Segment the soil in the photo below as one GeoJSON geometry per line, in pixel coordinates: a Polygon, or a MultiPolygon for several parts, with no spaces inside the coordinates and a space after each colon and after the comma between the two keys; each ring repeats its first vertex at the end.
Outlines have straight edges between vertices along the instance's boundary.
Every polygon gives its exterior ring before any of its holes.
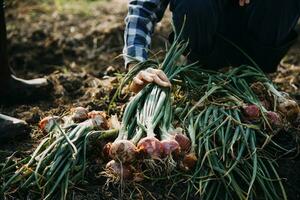
{"type": "MultiPolygon", "coordinates": [[[[70,3],[56,3],[61,1],[41,1],[35,0],[7,2],[6,18],[7,22],[10,63],[16,75],[23,78],[33,78],[46,76],[53,84],[54,88],[48,99],[29,104],[0,107],[0,112],[12,116],[25,120],[32,129],[30,137],[25,137],[17,141],[12,141],[0,147],[0,161],[15,151],[19,151],[15,157],[22,157],[31,153],[43,134],[38,130],[37,125],[40,119],[50,114],[62,116],[73,107],[80,106],[86,107],[90,110],[106,110],[115,91],[121,76],[126,73],[121,56],[123,44],[124,19],[126,15],[127,1],[119,0],[112,0],[88,1],[82,5],[87,7],[79,8],[81,4],[77,5],[77,1],[70,1],[70,3]]],[[[279,162],[279,170],[281,177],[286,178],[286,187],[290,199],[300,199],[300,157],[297,153],[298,148],[297,137],[300,132],[296,125],[294,130],[289,129],[277,136],[277,140],[287,148],[293,150],[290,154],[283,157],[279,162]]],[[[300,41],[297,41],[281,64],[277,73],[270,75],[282,90],[289,92],[295,99],[300,100],[300,82],[299,78],[300,66],[300,41]]],[[[96,163],[90,167],[89,184],[83,185],[73,189],[69,194],[77,199],[119,199],[119,187],[111,186],[108,190],[103,187],[105,179],[98,176],[97,172],[101,170],[102,164],[96,163]]],[[[185,188],[183,183],[169,191],[171,182],[156,181],[155,183],[144,183],[127,189],[123,194],[137,187],[135,199],[181,199],[180,195],[185,188]],[[143,188],[147,188],[147,194],[143,188]]],[[[157,25],[153,41],[152,52],[159,52],[158,57],[163,55],[170,29],[170,13],[167,13],[163,21],[157,25]]],[[[120,99],[113,105],[111,113],[120,113],[130,95],[123,94],[124,98],[120,99]]]]}

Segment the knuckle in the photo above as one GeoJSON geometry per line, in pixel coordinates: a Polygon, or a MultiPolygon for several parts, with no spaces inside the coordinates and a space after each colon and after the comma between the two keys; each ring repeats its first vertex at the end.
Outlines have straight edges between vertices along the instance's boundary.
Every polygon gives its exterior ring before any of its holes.
{"type": "Polygon", "coordinates": [[[149,77],[149,73],[145,71],[142,73],[142,77],[146,78],[149,77]]]}
{"type": "Polygon", "coordinates": [[[138,82],[138,78],[136,77],[134,77],[133,80],[134,83],[138,82]]]}
{"type": "Polygon", "coordinates": [[[150,72],[154,71],[152,70],[154,69],[150,67],[148,68],[144,71],[150,72]]]}
{"type": "Polygon", "coordinates": [[[143,75],[143,71],[140,71],[137,75],[137,77],[139,77],[143,75]]]}
{"type": "Polygon", "coordinates": [[[160,75],[165,76],[165,73],[164,72],[160,70],[159,73],[160,75]]]}

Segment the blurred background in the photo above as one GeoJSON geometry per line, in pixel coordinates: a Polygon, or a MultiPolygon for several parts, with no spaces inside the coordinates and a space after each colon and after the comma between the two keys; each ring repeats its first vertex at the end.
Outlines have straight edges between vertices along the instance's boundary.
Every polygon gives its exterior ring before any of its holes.
{"type": "MultiPolygon", "coordinates": [[[[123,43],[124,20],[127,10],[127,0],[33,0],[19,1],[15,0],[6,2],[7,7],[6,11],[9,46],[10,62],[13,68],[24,76],[28,76],[48,75],[57,70],[85,71],[91,73],[96,76],[101,76],[107,66],[111,65],[122,68],[123,62],[122,58],[115,59],[118,55],[122,53],[123,43]]],[[[154,48],[157,48],[157,37],[161,46],[164,47],[165,34],[169,31],[156,31],[160,35],[155,35],[154,48]]],[[[162,29],[165,27],[160,24],[157,28],[162,29]]]]}
{"type": "MultiPolygon", "coordinates": [[[[40,118],[50,113],[60,115],[71,106],[89,106],[93,109],[106,109],[110,99],[116,88],[113,84],[117,85],[118,74],[122,75],[125,71],[123,59],[121,55],[123,46],[124,19],[127,13],[127,0],[28,0],[24,1],[18,0],[7,0],[5,12],[6,17],[9,58],[10,65],[17,76],[28,79],[47,76],[54,85],[54,90],[51,99],[29,105],[21,105],[5,107],[0,107],[0,112],[26,120],[30,124],[35,127],[40,118]]],[[[153,41],[153,51],[156,57],[162,56],[170,29],[170,12],[165,19],[157,25],[153,41]]]]}

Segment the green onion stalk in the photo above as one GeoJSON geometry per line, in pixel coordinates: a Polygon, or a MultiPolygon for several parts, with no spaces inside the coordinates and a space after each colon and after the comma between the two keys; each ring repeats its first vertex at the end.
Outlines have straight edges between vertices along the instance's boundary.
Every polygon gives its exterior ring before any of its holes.
{"type": "MultiPolygon", "coordinates": [[[[195,188],[195,194],[200,195],[201,199],[255,199],[259,196],[263,196],[266,199],[287,199],[281,180],[278,175],[276,169],[276,163],[274,158],[269,156],[268,151],[274,151],[274,145],[278,150],[282,148],[272,140],[274,132],[269,126],[274,124],[273,118],[269,118],[269,112],[276,113],[275,107],[267,107],[261,100],[253,88],[253,84],[258,80],[265,85],[272,85],[272,83],[260,72],[255,68],[243,66],[239,68],[226,73],[211,73],[204,70],[194,71],[201,77],[205,76],[206,78],[192,80],[189,86],[193,87],[197,86],[198,90],[196,96],[197,102],[192,105],[183,121],[186,125],[188,132],[193,143],[191,152],[195,152],[198,159],[193,171],[189,177],[190,184],[190,188],[195,188]]],[[[267,91],[274,95],[274,93],[265,87],[267,91]]]]}
{"type": "MultiPolygon", "coordinates": [[[[128,168],[132,168],[132,164],[141,161],[146,163],[147,167],[156,171],[162,171],[157,169],[158,167],[157,162],[165,164],[167,161],[166,157],[170,159],[172,154],[181,148],[179,143],[182,142],[182,146],[189,144],[189,138],[181,133],[176,133],[175,129],[171,126],[172,122],[172,93],[170,88],[163,88],[155,84],[149,84],[133,97],[127,105],[123,115],[122,122],[119,134],[117,138],[113,143],[108,145],[109,156],[116,162],[122,163],[123,167],[128,168]]],[[[175,84],[177,78],[184,72],[195,64],[177,66],[176,64],[187,46],[186,42],[180,41],[179,35],[171,46],[163,62],[161,63],[149,60],[137,64],[125,77],[122,86],[134,77],[140,70],[149,68],[150,67],[160,69],[165,73],[171,82],[175,84]]],[[[106,170],[107,174],[116,174],[112,169],[114,167],[108,166],[111,168],[106,170]],[[113,173],[108,173],[111,169],[113,173]]],[[[172,162],[171,166],[175,166],[175,162],[172,162]]],[[[167,163],[168,168],[171,167],[167,163]]]]}
{"type": "MultiPolygon", "coordinates": [[[[234,69],[227,73],[223,74],[224,79],[230,80],[230,85],[229,83],[227,89],[233,92],[233,94],[237,96],[242,99],[249,104],[255,105],[260,110],[260,114],[265,120],[266,125],[271,129],[274,125],[276,126],[281,125],[284,119],[287,122],[291,121],[297,117],[299,113],[299,106],[288,94],[278,91],[276,87],[259,68],[247,66],[241,66],[241,67],[234,69]]],[[[251,119],[251,113],[249,113],[250,117],[251,119]]],[[[245,111],[247,112],[247,108],[245,111]]]]}
{"type": "MultiPolygon", "coordinates": [[[[178,65],[177,60],[185,50],[187,43],[181,42],[178,36],[161,64],[152,60],[150,60],[137,64],[126,76],[122,85],[126,84],[141,70],[150,67],[163,70],[173,85],[178,86],[176,92],[153,84],[148,85],[132,98],[124,112],[121,127],[118,138],[109,146],[109,154],[115,164],[133,169],[133,165],[140,169],[139,162],[155,163],[157,160],[166,162],[166,168],[168,172],[173,171],[178,164],[182,169],[193,172],[183,173],[188,179],[191,188],[203,199],[254,199],[261,193],[265,199],[286,199],[286,194],[276,170],[276,163],[274,158],[269,156],[268,151],[282,148],[274,142],[272,138],[275,133],[274,127],[281,127],[286,117],[277,104],[289,98],[279,92],[269,79],[265,76],[259,68],[248,66],[241,66],[224,73],[205,70],[194,64],[189,65],[185,64],[178,65]],[[184,108],[176,125],[185,129],[189,138],[185,140],[186,148],[179,142],[183,135],[174,128],[175,122],[173,114],[177,109],[178,104],[173,104],[173,94],[181,92],[188,97],[183,100],[184,108]]],[[[147,166],[153,169],[159,171],[160,166],[154,164],[147,166]]],[[[113,172],[114,167],[110,166],[107,173],[113,172]]],[[[126,173],[120,170],[118,177],[126,173]]]]}
{"type": "Polygon", "coordinates": [[[112,135],[118,133],[114,130],[108,131],[103,130],[103,124],[107,121],[101,113],[101,112],[89,112],[90,119],[80,119],[86,121],[80,122],[78,121],[71,126],[64,128],[60,125],[60,119],[57,117],[46,117],[40,122],[40,126],[43,130],[43,131],[48,133],[36,148],[34,152],[28,157],[15,163],[13,162],[9,162],[10,164],[3,167],[0,172],[1,177],[3,177],[3,184],[1,188],[1,194],[5,195],[17,192],[32,191],[39,194],[42,199],[51,199],[55,198],[66,199],[68,190],[67,189],[84,180],[85,175],[85,171],[87,167],[87,147],[89,136],[93,134],[97,134],[112,135]]]}
{"type": "Polygon", "coordinates": [[[262,138],[268,138],[268,136],[252,124],[246,124],[241,121],[241,112],[234,109],[226,109],[218,107],[214,105],[210,105],[204,112],[200,112],[198,116],[193,119],[191,126],[196,134],[197,148],[197,157],[200,158],[197,163],[194,171],[191,176],[190,180],[193,187],[197,188],[198,193],[202,199],[212,199],[212,194],[215,199],[223,198],[225,193],[228,199],[252,199],[260,195],[264,195],[265,199],[287,199],[280,179],[275,169],[276,164],[258,145],[258,141],[262,138]],[[210,188],[216,185],[219,185],[219,190],[211,192],[210,188]],[[261,192],[259,188],[264,188],[261,192]]]}

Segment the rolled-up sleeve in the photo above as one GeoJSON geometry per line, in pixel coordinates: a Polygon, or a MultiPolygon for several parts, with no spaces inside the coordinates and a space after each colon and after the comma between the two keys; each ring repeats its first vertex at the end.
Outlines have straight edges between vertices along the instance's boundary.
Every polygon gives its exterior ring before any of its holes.
{"type": "Polygon", "coordinates": [[[143,61],[147,59],[147,54],[151,44],[151,37],[153,33],[155,25],[158,21],[160,21],[168,4],[169,0],[129,0],[128,13],[125,19],[125,23],[126,25],[124,35],[124,46],[123,53],[126,67],[129,63],[133,61],[143,61]]]}

